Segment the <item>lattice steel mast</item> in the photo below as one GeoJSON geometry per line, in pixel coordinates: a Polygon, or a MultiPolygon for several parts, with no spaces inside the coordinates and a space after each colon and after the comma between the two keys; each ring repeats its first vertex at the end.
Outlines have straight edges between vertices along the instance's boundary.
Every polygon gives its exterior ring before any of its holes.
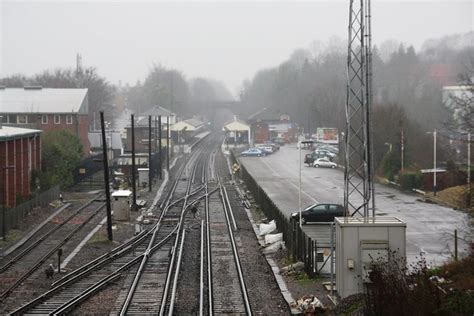
{"type": "Polygon", "coordinates": [[[370,0],[350,0],[348,48],[347,73],[346,124],[345,146],[344,205],[349,216],[358,214],[368,218],[370,210],[375,216],[375,203],[374,198],[371,129],[372,70],[371,55],[371,21],[370,0]]]}

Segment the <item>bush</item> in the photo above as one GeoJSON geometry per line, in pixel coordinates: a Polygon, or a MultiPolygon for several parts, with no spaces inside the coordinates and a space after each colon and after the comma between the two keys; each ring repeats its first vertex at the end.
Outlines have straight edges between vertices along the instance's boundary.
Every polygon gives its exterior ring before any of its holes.
{"type": "Polygon", "coordinates": [[[421,172],[405,172],[400,175],[399,179],[400,185],[403,190],[411,190],[416,188],[417,189],[421,187],[422,185],[423,176],[422,176],[421,172]]]}
{"type": "Polygon", "coordinates": [[[366,285],[365,304],[365,315],[387,315],[391,316],[406,315],[432,315],[441,305],[441,291],[430,280],[430,271],[427,267],[426,262],[423,258],[408,268],[405,263],[405,259],[398,256],[396,252],[389,252],[387,261],[377,260],[372,263],[372,272],[369,279],[373,282],[366,285]]]}

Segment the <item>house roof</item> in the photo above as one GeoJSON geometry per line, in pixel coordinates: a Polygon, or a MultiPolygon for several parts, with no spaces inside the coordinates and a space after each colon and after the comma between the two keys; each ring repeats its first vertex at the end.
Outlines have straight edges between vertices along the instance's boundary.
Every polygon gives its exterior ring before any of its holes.
{"type": "Polygon", "coordinates": [[[243,121],[236,118],[238,117],[234,116],[234,119],[224,124],[224,130],[231,131],[248,131],[250,130],[250,126],[243,121]]]}
{"type": "Polygon", "coordinates": [[[0,113],[79,113],[88,114],[88,102],[87,97],[88,89],[81,89],[69,88],[65,89],[47,88],[36,87],[32,88],[24,87],[26,88],[0,88],[0,113]]]}
{"type": "Polygon", "coordinates": [[[187,131],[194,131],[200,129],[204,124],[203,122],[197,119],[191,118],[193,119],[189,119],[182,121],[181,121],[173,125],[171,128],[174,131],[181,131],[186,128],[187,131]]]}
{"type": "Polygon", "coordinates": [[[43,131],[34,129],[20,128],[11,126],[7,126],[3,125],[0,129],[0,140],[4,140],[9,139],[22,137],[41,133],[43,131]]]}
{"type": "Polygon", "coordinates": [[[155,106],[141,114],[139,115],[142,116],[150,116],[148,115],[155,116],[176,116],[176,114],[165,108],[161,106],[157,105],[155,105],[155,106]]]}

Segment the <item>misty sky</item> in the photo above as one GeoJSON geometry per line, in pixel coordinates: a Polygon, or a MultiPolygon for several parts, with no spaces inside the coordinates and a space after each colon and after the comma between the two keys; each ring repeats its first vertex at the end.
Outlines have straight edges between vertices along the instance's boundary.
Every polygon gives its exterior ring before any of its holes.
{"type": "MultiPolygon", "coordinates": [[[[30,75],[46,69],[61,67],[74,67],[76,53],[81,53],[84,66],[95,66],[112,84],[117,84],[119,80],[133,84],[139,79],[144,79],[153,63],[160,63],[165,66],[179,69],[189,78],[200,76],[222,80],[235,96],[244,79],[251,79],[258,69],[279,65],[298,47],[309,48],[312,41],[317,40],[326,41],[332,36],[347,38],[348,10],[348,1],[338,1],[272,2],[268,1],[252,2],[173,2],[147,1],[143,2],[117,1],[78,1],[74,2],[10,1],[0,0],[0,78],[17,72],[30,75]]],[[[373,35],[375,45],[387,39],[395,39],[419,48],[425,40],[455,33],[463,33],[473,30],[473,1],[401,1],[373,0],[373,35]]]]}

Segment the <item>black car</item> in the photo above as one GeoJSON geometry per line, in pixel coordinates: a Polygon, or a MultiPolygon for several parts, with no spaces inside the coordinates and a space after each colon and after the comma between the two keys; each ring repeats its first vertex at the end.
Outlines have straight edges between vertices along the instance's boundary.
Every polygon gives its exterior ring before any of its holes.
{"type": "MultiPolygon", "coordinates": [[[[302,224],[305,224],[309,222],[333,222],[335,217],[340,217],[344,216],[344,209],[343,205],[337,204],[315,204],[308,207],[302,211],[301,216],[302,220],[302,224]]],[[[294,212],[296,213],[292,213],[291,218],[299,223],[299,212],[294,212]]]]}

